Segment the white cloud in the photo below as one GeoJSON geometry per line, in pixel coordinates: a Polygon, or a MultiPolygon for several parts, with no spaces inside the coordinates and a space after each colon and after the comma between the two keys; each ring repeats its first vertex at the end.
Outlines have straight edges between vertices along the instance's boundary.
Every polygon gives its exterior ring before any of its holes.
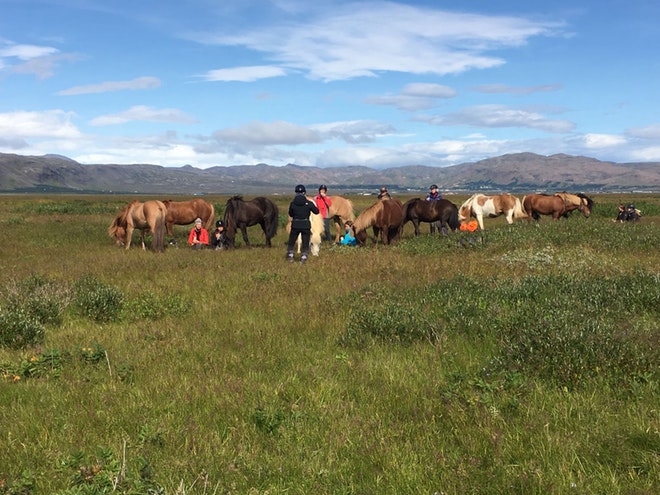
{"type": "Polygon", "coordinates": [[[67,139],[80,137],[81,133],[71,121],[74,116],[73,113],[60,110],[50,110],[37,112],[19,111],[0,114],[0,134],[5,139],[17,138],[21,139],[28,138],[58,138],[67,139]]]}
{"type": "Polygon", "coordinates": [[[197,35],[198,41],[231,46],[242,46],[265,54],[284,67],[305,71],[311,79],[330,81],[365,76],[375,76],[381,71],[444,75],[499,66],[505,62],[499,57],[487,55],[489,51],[525,44],[529,38],[536,36],[552,36],[562,25],[533,21],[522,17],[478,15],[420,8],[388,2],[357,2],[336,7],[317,18],[306,18],[301,22],[269,26],[261,26],[253,31],[235,35],[197,35]]]}
{"type": "Polygon", "coordinates": [[[632,137],[645,139],[660,140],[660,124],[655,124],[647,126],[631,128],[626,131],[626,134],[632,137]]]}
{"type": "Polygon", "coordinates": [[[20,44],[9,44],[4,47],[0,47],[0,58],[17,58],[24,61],[47,56],[55,54],[59,52],[56,48],[43,46],[20,44]]]}
{"type": "Polygon", "coordinates": [[[209,71],[204,75],[200,77],[207,81],[228,81],[251,82],[262,79],[282,76],[286,75],[286,71],[280,67],[272,66],[248,66],[244,67],[238,67],[221,69],[217,69],[209,71]]]}
{"type": "Polygon", "coordinates": [[[630,154],[628,159],[632,161],[639,161],[643,162],[650,161],[660,161],[660,146],[650,146],[648,147],[638,148],[631,150],[630,154]]]}
{"type": "Polygon", "coordinates": [[[158,88],[161,84],[160,78],[152,77],[145,77],[147,76],[125,81],[108,81],[96,84],[79,86],[72,87],[58,92],[57,95],[75,95],[99,93],[127,90],[140,90],[158,88]]]}
{"type": "Polygon", "coordinates": [[[491,105],[479,105],[465,108],[460,111],[441,115],[419,117],[418,120],[441,126],[457,126],[462,125],[491,128],[514,127],[534,129],[554,133],[564,133],[572,131],[575,127],[574,123],[566,120],[554,120],[546,118],[540,113],[527,110],[514,108],[503,105],[489,104],[491,105]]]}
{"type": "Polygon", "coordinates": [[[134,106],[125,111],[114,114],[104,115],[94,119],[89,123],[94,126],[102,126],[122,124],[132,121],[167,122],[190,124],[197,122],[194,118],[177,109],[171,108],[156,109],[146,106],[138,105],[140,106],[134,106]]]}
{"type": "Polygon", "coordinates": [[[338,139],[350,144],[367,143],[375,141],[378,138],[394,134],[395,130],[391,124],[375,121],[359,120],[357,121],[337,122],[321,124],[316,124],[310,127],[313,129],[318,130],[324,139],[338,139]]]}
{"type": "Polygon", "coordinates": [[[365,101],[370,104],[394,106],[400,110],[413,112],[415,111],[429,109],[436,105],[437,99],[441,99],[453,98],[458,94],[456,90],[447,86],[437,84],[421,83],[412,83],[405,86],[399,95],[385,95],[368,97],[365,101]]]}
{"type": "Polygon", "coordinates": [[[282,121],[270,122],[272,123],[260,122],[253,122],[238,128],[229,128],[215,131],[212,136],[218,142],[257,146],[284,145],[294,145],[316,143],[322,141],[321,135],[318,131],[305,127],[282,121]]]}
{"type": "Polygon", "coordinates": [[[582,136],[583,145],[589,149],[595,149],[626,145],[626,140],[623,136],[608,134],[603,134],[589,133],[582,136]]]}

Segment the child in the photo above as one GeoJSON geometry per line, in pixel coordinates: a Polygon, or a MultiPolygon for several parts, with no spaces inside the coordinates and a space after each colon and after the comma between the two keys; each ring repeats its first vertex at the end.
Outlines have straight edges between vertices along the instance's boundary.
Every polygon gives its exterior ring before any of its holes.
{"type": "Polygon", "coordinates": [[[357,245],[356,239],[353,235],[352,228],[354,223],[348,220],[345,225],[345,234],[341,237],[340,244],[342,245],[353,246],[357,245]]]}

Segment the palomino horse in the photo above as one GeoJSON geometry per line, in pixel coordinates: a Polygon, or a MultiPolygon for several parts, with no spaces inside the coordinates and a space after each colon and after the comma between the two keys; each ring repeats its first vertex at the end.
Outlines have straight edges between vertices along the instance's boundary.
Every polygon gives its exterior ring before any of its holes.
{"type": "Polygon", "coordinates": [[[134,200],[120,211],[107,231],[109,236],[114,238],[118,246],[124,245],[127,251],[130,247],[133,232],[137,227],[141,232],[141,236],[142,250],[146,249],[144,241],[145,233],[151,231],[153,235],[152,247],[157,252],[162,252],[164,247],[165,226],[166,208],[163,202],[156,200],[147,201],[143,203],[137,200],[134,200]]]}
{"type": "Polygon", "coordinates": [[[483,219],[484,215],[493,218],[504,214],[508,224],[512,224],[515,218],[526,218],[527,216],[523,210],[521,205],[521,201],[516,197],[508,193],[491,196],[487,196],[480,193],[476,193],[465,201],[459,209],[458,218],[461,223],[466,223],[471,216],[476,218],[480,229],[484,230],[483,219]]]}
{"type": "Polygon", "coordinates": [[[344,226],[347,221],[353,222],[355,219],[355,215],[353,205],[351,201],[340,196],[331,196],[332,205],[330,206],[329,213],[329,218],[333,219],[336,229],[335,243],[339,241],[340,237],[344,232],[344,226]]]}
{"type": "Polygon", "coordinates": [[[524,197],[522,202],[523,208],[527,215],[537,221],[540,219],[540,215],[551,215],[555,220],[575,210],[580,211],[585,217],[589,217],[591,208],[593,201],[584,195],[574,195],[567,193],[559,193],[554,195],[540,194],[531,194],[524,197]]]}
{"type": "Polygon", "coordinates": [[[403,228],[403,211],[401,202],[396,199],[388,199],[386,200],[380,200],[359,214],[353,225],[353,232],[358,244],[364,246],[368,237],[366,229],[372,226],[374,235],[373,242],[377,246],[379,234],[385,246],[400,238],[403,228]]]}
{"type": "MultiPolygon", "coordinates": [[[[320,247],[322,241],[321,237],[324,232],[324,224],[323,219],[320,214],[310,213],[311,232],[310,243],[310,251],[313,256],[318,256],[320,251],[320,247]]],[[[296,244],[297,252],[301,254],[302,244],[301,237],[299,234],[296,244]]],[[[290,233],[291,228],[292,218],[288,216],[288,222],[286,226],[286,230],[287,234],[290,233]]],[[[308,200],[316,204],[314,198],[307,196],[308,200]]]]}
{"type": "Polygon", "coordinates": [[[589,217],[594,204],[593,200],[583,193],[573,194],[565,192],[555,193],[555,195],[560,196],[564,201],[567,207],[567,211],[563,215],[566,219],[570,213],[576,209],[582,213],[585,217],[589,217]]]}
{"type": "Polygon", "coordinates": [[[416,237],[420,235],[419,226],[419,222],[426,222],[431,223],[431,232],[433,232],[433,227],[435,222],[440,222],[441,230],[444,234],[450,229],[454,231],[458,229],[460,225],[458,218],[458,209],[453,203],[445,199],[430,201],[414,198],[403,204],[403,225],[409,221],[413,222],[416,237]]]}
{"type": "Polygon", "coordinates": [[[196,218],[201,218],[205,228],[210,231],[214,228],[214,206],[210,203],[200,198],[197,198],[189,201],[179,202],[168,200],[163,201],[167,209],[166,222],[167,235],[173,236],[173,225],[185,225],[192,224],[196,218]]]}
{"type": "Polygon", "coordinates": [[[231,198],[227,201],[224,217],[225,232],[228,248],[234,248],[236,232],[240,229],[246,246],[250,247],[249,239],[247,235],[247,227],[259,224],[264,232],[266,240],[266,246],[271,248],[271,239],[276,235],[278,224],[278,218],[279,212],[277,207],[273,201],[265,197],[257,197],[247,202],[243,200],[242,196],[238,195],[231,198]]]}

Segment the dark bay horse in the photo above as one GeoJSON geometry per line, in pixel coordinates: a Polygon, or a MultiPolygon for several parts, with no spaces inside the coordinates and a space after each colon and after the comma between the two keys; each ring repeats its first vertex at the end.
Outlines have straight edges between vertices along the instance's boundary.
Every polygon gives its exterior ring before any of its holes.
{"type": "Polygon", "coordinates": [[[235,238],[237,230],[241,230],[244,241],[247,247],[251,247],[249,241],[247,234],[247,227],[259,224],[264,232],[267,246],[271,248],[271,240],[276,234],[278,226],[279,212],[277,207],[274,202],[265,197],[257,197],[247,202],[243,200],[242,196],[238,195],[231,198],[227,201],[224,217],[225,233],[228,247],[233,248],[235,244],[235,238]]]}
{"type": "Polygon", "coordinates": [[[142,249],[145,249],[144,237],[147,232],[151,231],[153,235],[153,240],[152,247],[157,252],[162,252],[164,248],[165,224],[166,208],[163,202],[155,200],[143,202],[134,200],[121,210],[112,223],[108,230],[109,236],[114,238],[117,245],[123,245],[129,250],[134,229],[139,229],[141,232],[141,237],[142,249]]]}
{"type": "Polygon", "coordinates": [[[380,200],[376,203],[360,213],[353,225],[353,231],[359,246],[365,246],[368,237],[366,229],[372,226],[374,237],[373,241],[376,246],[380,235],[384,245],[387,245],[397,240],[401,237],[403,226],[403,211],[401,201],[394,199],[389,199],[385,200],[380,200]]]}
{"type": "Polygon", "coordinates": [[[173,225],[185,225],[192,224],[197,218],[201,218],[205,228],[210,231],[214,228],[214,216],[215,218],[214,206],[210,203],[200,198],[197,198],[189,201],[179,202],[168,200],[163,201],[167,209],[166,220],[167,235],[173,236],[173,225]]]}
{"type": "Polygon", "coordinates": [[[458,209],[455,204],[445,199],[430,201],[414,198],[403,204],[403,225],[409,221],[413,222],[416,237],[420,235],[419,226],[419,222],[426,222],[431,223],[431,232],[433,233],[435,222],[439,222],[441,227],[441,232],[446,232],[450,229],[454,231],[461,227],[458,218],[458,209]]]}

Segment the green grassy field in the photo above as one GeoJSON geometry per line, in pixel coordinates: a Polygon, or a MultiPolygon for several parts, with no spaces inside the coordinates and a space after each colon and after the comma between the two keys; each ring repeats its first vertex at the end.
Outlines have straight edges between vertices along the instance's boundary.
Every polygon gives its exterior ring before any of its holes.
{"type": "MultiPolygon", "coordinates": [[[[594,212],[588,220],[576,212],[567,220],[507,225],[502,218],[485,220],[486,232],[431,236],[426,223],[417,239],[407,223],[402,242],[389,247],[355,248],[325,245],[306,265],[285,263],[285,216],[290,197],[273,197],[280,208],[280,228],[272,249],[266,249],[260,227],[249,228],[252,250],[242,245],[231,251],[193,251],[184,246],[189,227],[174,227],[178,245],[160,254],[139,250],[138,233],[129,252],[116,247],[106,231],[116,213],[132,198],[116,196],[7,196],[0,196],[0,458],[0,494],[496,494],[655,494],[660,492],[660,410],[658,365],[660,361],[660,195],[597,195],[594,212]],[[634,200],[645,216],[636,224],[612,224],[617,202],[634,200]]],[[[374,197],[351,197],[358,212],[373,203],[374,197]]],[[[221,213],[227,197],[207,197],[221,213]]],[[[447,196],[459,206],[465,197],[447,196]]]]}

